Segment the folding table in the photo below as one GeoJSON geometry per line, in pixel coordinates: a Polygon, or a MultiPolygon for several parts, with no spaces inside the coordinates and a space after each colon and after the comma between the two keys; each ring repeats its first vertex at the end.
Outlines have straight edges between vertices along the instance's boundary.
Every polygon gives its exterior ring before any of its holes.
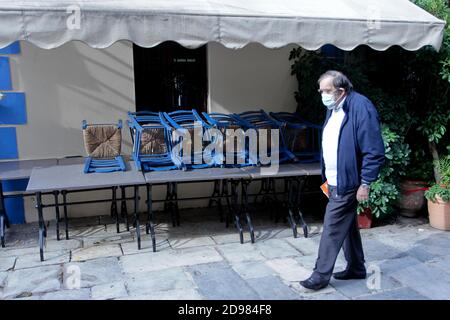
{"type": "Polygon", "coordinates": [[[305,179],[306,176],[316,174],[318,169],[320,172],[320,165],[316,163],[300,164],[280,164],[277,169],[273,168],[253,167],[246,167],[241,169],[250,175],[252,180],[261,180],[261,188],[259,192],[256,196],[269,197],[276,199],[275,180],[281,178],[285,179],[285,192],[287,193],[288,221],[293,231],[293,234],[296,239],[297,235],[297,218],[300,222],[304,232],[304,236],[308,237],[308,229],[299,206],[299,198],[302,191],[305,179]]]}
{"type": "Polygon", "coordinates": [[[8,218],[6,213],[6,209],[4,201],[5,198],[9,198],[21,196],[26,194],[23,192],[16,192],[12,195],[5,195],[3,191],[2,181],[14,180],[23,179],[27,179],[30,177],[32,169],[35,167],[47,167],[52,166],[57,164],[57,159],[42,159],[40,160],[16,160],[12,161],[0,162],[0,231],[1,243],[2,247],[5,247],[5,227],[9,227],[9,223],[8,218]]]}
{"type": "MultiPolygon", "coordinates": [[[[147,210],[148,216],[147,233],[150,231],[152,237],[153,247],[153,251],[156,251],[155,242],[155,237],[153,225],[152,198],[152,186],[166,184],[168,189],[167,196],[165,202],[169,207],[174,225],[179,223],[179,216],[177,202],[184,200],[202,199],[206,198],[211,199],[220,199],[225,198],[229,207],[233,212],[235,225],[238,230],[240,238],[240,242],[243,243],[243,229],[240,221],[243,207],[238,205],[238,194],[237,189],[240,182],[243,186],[246,180],[250,179],[250,175],[239,168],[205,168],[203,169],[183,171],[179,170],[159,172],[148,172],[144,173],[145,180],[147,185],[147,210]],[[178,198],[177,189],[177,184],[182,183],[217,182],[222,180],[222,185],[227,186],[220,191],[216,190],[211,197],[178,198]],[[228,182],[231,186],[231,193],[228,193],[228,182]]],[[[253,234],[253,227],[248,213],[245,213],[251,234],[253,234]]]]}
{"type": "MultiPolygon", "coordinates": [[[[41,261],[44,261],[44,242],[46,235],[46,229],[43,217],[43,208],[48,207],[56,207],[56,218],[57,234],[59,234],[59,207],[62,206],[64,210],[65,219],[66,239],[68,239],[67,205],[71,205],[104,202],[112,201],[114,203],[118,200],[134,200],[134,212],[136,224],[136,231],[139,237],[139,224],[138,201],[139,201],[138,192],[139,186],[145,184],[144,178],[141,172],[137,171],[134,166],[127,162],[126,164],[127,170],[114,172],[100,173],[83,173],[83,165],[81,164],[52,166],[47,168],[36,168],[32,170],[29,182],[27,188],[27,192],[34,192],[36,195],[37,206],[39,221],[39,241],[41,261]],[[67,202],[67,193],[110,189],[110,187],[130,186],[134,187],[134,198],[117,199],[114,191],[112,199],[107,199],[71,202],[67,202]],[[52,192],[56,194],[54,204],[42,204],[42,192],[52,192]],[[59,205],[57,194],[62,193],[63,202],[59,205]]],[[[116,211],[116,225],[119,226],[118,215],[116,211]]]]}

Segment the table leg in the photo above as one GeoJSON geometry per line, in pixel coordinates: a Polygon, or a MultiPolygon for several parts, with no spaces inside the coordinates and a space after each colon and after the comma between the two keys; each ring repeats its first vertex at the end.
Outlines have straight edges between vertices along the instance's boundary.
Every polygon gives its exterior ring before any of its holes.
{"type": "Polygon", "coordinates": [[[116,217],[116,232],[119,233],[120,233],[120,225],[119,216],[117,208],[117,187],[112,187],[112,198],[111,211],[111,215],[116,217]]]}
{"type": "Polygon", "coordinates": [[[5,245],[5,227],[4,214],[0,215],[0,231],[1,245],[4,249],[5,245]]]}
{"type": "Polygon", "coordinates": [[[63,207],[65,226],[65,230],[66,240],[70,239],[69,238],[69,231],[68,220],[67,203],[67,192],[66,190],[62,190],[61,192],[63,197],[63,207]]]}
{"type": "Polygon", "coordinates": [[[250,182],[251,181],[242,179],[241,182],[242,193],[241,196],[241,205],[242,211],[246,213],[245,214],[247,220],[247,224],[249,228],[252,243],[255,243],[255,240],[254,229],[252,221],[249,210],[248,201],[248,194],[247,190],[250,182]]]}
{"type": "Polygon", "coordinates": [[[296,220],[293,213],[296,209],[295,204],[295,195],[297,191],[298,190],[293,190],[295,189],[293,185],[293,178],[287,178],[286,180],[287,184],[286,188],[288,193],[287,194],[288,215],[288,221],[292,229],[294,238],[297,238],[297,229],[296,220]]]}
{"type": "Polygon", "coordinates": [[[60,217],[60,212],[59,208],[58,199],[59,191],[55,191],[53,192],[55,205],[56,221],[56,229],[57,241],[61,240],[60,239],[60,231],[59,227],[60,217]]]}
{"type": "Polygon", "coordinates": [[[39,227],[39,240],[40,256],[40,260],[44,262],[44,243],[46,235],[45,224],[44,217],[43,219],[43,214],[42,199],[41,192],[37,192],[36,195],[36,206],[38,211],[39,227]]]}
{"type": "Polygon", "coordinates": [[[227,213],[225,217],[226,228],[230,227],[229,226],[230,219],[232,210],[230,202],[230,196],[228,186],[228,181],[229,180],[225,179],[223,180],[222,181],[222,188],[221,197],[225,197],[225,199],[227,206],[227,213]]]}
{"type": "Polygon", "coordinates": [[[297,177],[296,179],[298,182],[298,191],[297,195],[296,204],[298,214],[300,223],[302,226],[303,231],[304,233],[304,237],[307,238],[308,236],[308,227],[305,221],[304,220],[303,215],[300,209],[300,196],[303,190],[303,189],[305,182],[305,177],[297,177]]]}
{"type": "Polygon", "coordinates": [[[153,252],[156,252],[156,238],[154,228],[154,218],[152,208],[152,187],[151,183],[146,185],[147,191],[147,209],[148,219],[146,229],[147,235],[150,231],[152,242],[153,252]]]}
{"type": "Polygon", "coordinates": [[[180,214],[178,204],[178,193],[177,195],[178,188],[178,184],[176,181],[174,184],[174,189],[173,187],[174,193],[174,200],[175,214],[177,226],[180,226],[180,214]]]}
{"type": "Polygon", "coordinates": [[[214,183],[214,190],[209,201],[208,207],[212,207],[212,205],[214,202],[218,204],[220,222],[223,222],[223,210],[221,198],[221,192],[220,188],[221,180],[215,180],[214,183]]]}
{"type": "Polygon", "coordinates": [[[125,186],[121,186],[121,198],[122,196],[121,205],[121,214],[122,218],[125,217],[127,231],[129,231],[129,224],[127,207],[126,198],[126,188],[125,186]]]}
{"type": "Polygon", "coordinates": [[[0,230],[1,246],[4,247],[5,247],[5,232],[6,214],[6,209],[4,203],[4,196],[3,192],[2,183],[0,179],[0,230]]]}
{"type": "Polygon", "coordinates": [[[275,186],[275,179],[271,178],[263,178],[261,181],[261,186],[259,191],[256,195],[254,201],[255,205],[257,203],[257,199],[260,195],[261,197],[263,206],[268,208],[269,209],[270,219],[274,219],[273,215],[274,211],[275,211],[275,223],[279,222],[278,221],[279,216],[278,212],[280,211],[274,209],[274,205],[277,201],[275,186]]]}
{"type": "Polygon", "coordinates": [[[134,211],[135,219],[136,233],[138,245],[138,250],[142,249],[141,248],[141,238],[140,231],[139,214],[138,207],[139,199],[139,195],[138,190],[139,192],[139,186],[135,185],[134,188],[134,211]]]}
{"type": "MultiPolygon", "coordinates": [[[[253,199],[255,206],[257,203],[258,197],[263,195],[264,192],[266,188],[266,180],[268,179],[262,179],[261,181],[261,185],[259,190],[257,194],[255,195],[254,200],[253,199]]],[[[264,201],[264,196],[263,199],[262,201],[264,201]]]]}
{"type": "Polygon", "coordinates": [[[279,203],[276,193],[276,182],[274,178],[269,178],[269,182],[268,195],[270,203],[271,216],[272,215],[273,217],[273,211],[275,211],[275,223],[278,223],[280,215],[280,210],[276,209],[278,208],[277,204],[279,203]]]}
{"type": "Polygon", "coordinates": [[[170,182],[168,183],[167,184],[166,198],[165,205],[165,211],[169,211],[171,216],[172,224],[173,227],[176,227],[177,223],[176,222],[176,217],[173,199],[174,197],[173,189],[174,185],[174,184],[170,182]]]}
{"type": "Polygon", "coordinates": [[[242,244],[244,243],[243,234],[243,230],[242,226],[240,222],[240,217],[241,211],[238,202],[238,195],[237,188],[239,184],[239,180],[231,180],[231,204],[232,210],[234,214],[235,225],[238,230],[240,238],[240,243],[242,244]]]}

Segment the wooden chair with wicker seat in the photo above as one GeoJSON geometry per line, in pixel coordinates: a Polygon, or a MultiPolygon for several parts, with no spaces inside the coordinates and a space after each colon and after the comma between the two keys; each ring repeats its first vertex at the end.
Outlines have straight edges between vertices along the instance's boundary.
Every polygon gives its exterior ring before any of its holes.
{"type": "Polygon", "coordinates": [[[86,120],[83,120],[82,124],[84,143],[87,156],[85,160],[84,173],[101,172],[125,171],[126,167],[121,153],[122,133],[121,135],[122,123],[120,119],[117,125],[113,124],[87,124],[86,120]]]}

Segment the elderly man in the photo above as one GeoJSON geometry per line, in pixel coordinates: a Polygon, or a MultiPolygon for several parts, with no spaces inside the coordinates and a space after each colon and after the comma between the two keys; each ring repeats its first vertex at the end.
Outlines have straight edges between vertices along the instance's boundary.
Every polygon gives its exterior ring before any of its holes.
{"type": "Polygon", "coordinates": [[[345,75],[337,71],[327,71],[318,80],[323,104],[328,108],[322,136],[322,179],[327,182],[329,200],[324,218],[323,231],[320,242],[318,256],[314,270],[311,276],[299,284],[309,289],[318,290],[327,286],[330,280],[339,251],[343,248],[348,267],[344,271],[332,274],[337,279],[365,279],[366,273],[362,244],[357,222],[357,202],[367,200],[369,196],[370,183],[377,179],[380,169],[384,162],[384,146],[381,134],[378,114],[373,104],[364,96],[354,91],[351,83],[345,75]]]}

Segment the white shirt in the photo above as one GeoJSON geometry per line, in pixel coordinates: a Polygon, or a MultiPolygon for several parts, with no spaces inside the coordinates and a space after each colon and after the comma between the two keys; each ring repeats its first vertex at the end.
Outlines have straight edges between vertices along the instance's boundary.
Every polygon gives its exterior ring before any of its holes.
{"type": "Polygon", "coordinates": [[[344,98],[339,104],[337,108],[333,110],[329,119],[324,129],[322,139],[322,149],[325,168],[325,174],[328,184],[333,186],[337,186],[337,154],[339,138],[340,130],[341,125],[345,115],[345,113],[342,107],[345,100],[345,96],[344,98]]]}

